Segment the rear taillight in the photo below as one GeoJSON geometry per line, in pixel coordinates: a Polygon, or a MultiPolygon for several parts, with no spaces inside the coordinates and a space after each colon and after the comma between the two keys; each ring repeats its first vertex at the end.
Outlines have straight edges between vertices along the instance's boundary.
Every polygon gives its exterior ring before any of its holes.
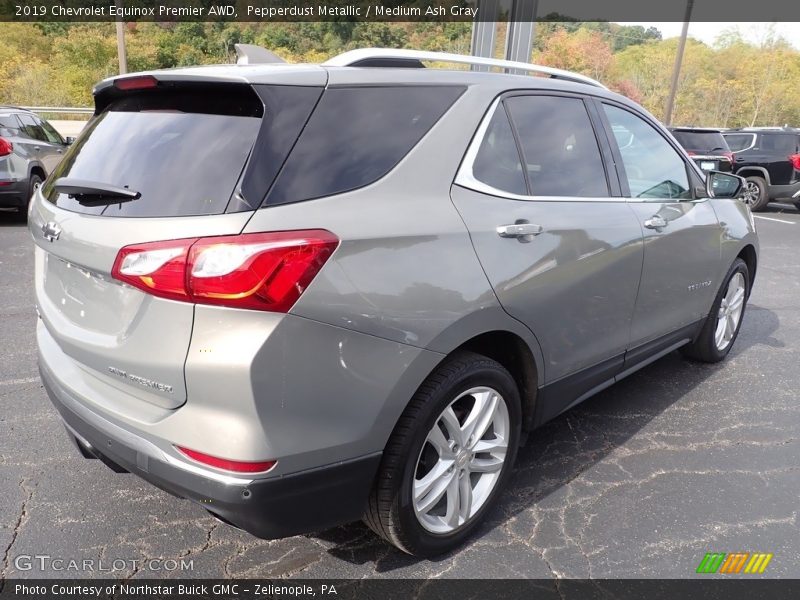
{"type": "Polygon", "coordinates": [[[800,170],[800,154],[793,154],[788,157],[792,165],[795,170],[800,170]]]}
{"type": "Polygon", "coordinates": [[[112,277],[156,296],[190,302],[286,313],[291,308],[322,267],[338,245],[338,238],[326,230],[305,230],[299,231],[261,233],[164,241],[126,246],[119,251],[112,270],[112,277]]]}
{"type": "Polygon", "coordinates": [[[189,249],[198,239],[189,239],[133,245],[122,248],[118,254],[112,269],[112,277],[157,296],[178,300],[190,301],[186,288],[186,265],[189,249]]]}
{"type": "Polygon", "coordinates": [[[175,446],[180,452],[194,461],[223,470],[240,473],[259,473],[268,471],[274,467],[278,462],[274,460],[262,461],[237,461],[217,457],[183,447],[175,446]]]}
{"type": "Polygon", "coordinates": [[[686,151],[689,157],[694,156],[696,155],[696,152],[688,150],[686,151]]]}
{"type": "Polygon", "coordinates": [[[727,151],[729,152],[723,152],[723,154],[731,163],[731,164],[735,163],[735,156],[733,152],[727,151]]]}
{"type": "Polygon", "coordinates": [[[8,140],[0,136],[0,157],[10,155],[13,150],[13,144],[8,140]]]}

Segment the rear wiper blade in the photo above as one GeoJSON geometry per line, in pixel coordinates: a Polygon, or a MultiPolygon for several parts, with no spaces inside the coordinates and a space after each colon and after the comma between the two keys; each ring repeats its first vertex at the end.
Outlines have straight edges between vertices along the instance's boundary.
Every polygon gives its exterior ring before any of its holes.
{"type": "Polygon", "coordinates": [[[88,200],[93,204],[110,204],[135,200],[141,197],[141,193],[126,187],[120,187],[101,182],[74,178],[62,178],[55,180],[54,187],[58,192],[67,194],[75,198],[88,200]]]}

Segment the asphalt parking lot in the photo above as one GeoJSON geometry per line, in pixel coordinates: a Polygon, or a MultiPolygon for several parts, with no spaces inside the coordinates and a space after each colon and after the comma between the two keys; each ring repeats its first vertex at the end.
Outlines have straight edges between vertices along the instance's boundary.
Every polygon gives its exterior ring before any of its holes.
{"type": "Polygon", "coordinates": [[[792,206],[773,206],[757,220],[762,250],[757,280],[738,340],[727,362],[712,366],[686,362],[675,352],[536,431],[520,454],[512,485],[475,540],[458,552],[430,562],[412,559],[378,540],[364,525],[355,524],[316,534],[275,541],[262,541],[212,520],[200,507],[174,498],[129,475],[116,475],[98,461],[82,460],[68,441],[37,377],[32,283],[33,245],[25,228],[0,212],[0,577],[301,577],[305,578],[426,577],[646,577],[690,578],[706,552],[774,552],[764,577],[800,577],[800,408],[796,397],[800,382],[800,215],[792,206]],[[95,567],[158,558],[191,560],[192,571],[154,571],[132,565],[113,572],[41,569],[19,570],[21,554],[94,562],[95,567]]]}

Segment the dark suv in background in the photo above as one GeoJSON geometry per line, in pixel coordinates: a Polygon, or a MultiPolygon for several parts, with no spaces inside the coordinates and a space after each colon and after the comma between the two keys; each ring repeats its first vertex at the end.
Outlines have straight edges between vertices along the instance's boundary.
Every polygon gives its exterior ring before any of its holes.
{"type": "Polygon", "coordinates": [[[0,209],[17,208],[20,219],[25,220],[28,204],[33,191],[59,163],[67,146],[72,142],[71,138],[64,139],[49,123],[31,112],[20,108],[0,106],[0,209]]]}
{"type": "Polygon", "coordinates": [[[735,157],[735,173],[747,179],[743,195],[743,199],[748,203],[753,211],[763,210],[770,201],[782,198],[791,198],[797,207],[800,203],[800,129],[784,127],[785,128],[747,128],[726,130],[723,134],[735,157]]]}
{"type": "Polygon", "coordinates": [[[734,168],[734,156],[720,130],[716,129],[687,127],[675,127],[669,129],[676,139],[703,171],[713,171],[732,172],[734,168]]]}

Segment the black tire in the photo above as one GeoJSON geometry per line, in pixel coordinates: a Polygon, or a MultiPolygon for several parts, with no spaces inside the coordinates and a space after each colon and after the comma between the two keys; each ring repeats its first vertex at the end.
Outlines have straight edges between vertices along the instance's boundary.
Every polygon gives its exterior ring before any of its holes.
{"type": "Polygon", "coordinates": [[[30,203],[31,198],[35,191],[37,186],[41,185],[43,181],[42,177],[35,173],[30,176],[27,196],[24,205],[18,209],[17,218],[19,221],[23,222],[27,221],[28,208],[30,203]]]}
{"type": "Polygon", "coordinates": [[[723,281],[710,312],[697,339],[692,344],[685,346],[681,349],[682,354],[689,358],[703,362],[712,363],[720,362],[727,356],[736,340],[743,321],[750,292],[750,281],[748,267],[742,259],[736,258],[723,281]],[[719,349],[715,341],[715,334],[718,321],[720,308],[723,298],[727,292],[729,283],[737,273],[741,273],[744,278],[745,291],[741,315],[732,338],[723,350],[719,349]]]}
{"type": "Polygon", "coordinates": [[[769,202],[768,187],[765,179],[757,176],[750,176],[746,178],[746,187],[749,186],[756,194],[748,200],[745,194],[745,201],[750,207],[751,211],[758,212],[764,210],[769,202]]]}
{"type": "Polygon", "coordinates": [[[521,413],[519,391],[510,373],[496,361],[472,352],[460,352],[445,360],[426,380],[416,393],[396,425],[384,452],[381,464],[370,496],[364,522],[377,534],[406,553],[422,557],[430,557],[450,551],[465,542],[485,515],[493,506],[511,474],[520,438],[521,413]],[[424,528],[416,516],[412,500],[412,488],[418,459],[429,433],[447,406],[462,393],[475,386],[491,386],[505,399],[510,422],[510,432],[506,457],[495,486],[479,511],[453,532],[442,534],[433,533],[424,528]]]}

